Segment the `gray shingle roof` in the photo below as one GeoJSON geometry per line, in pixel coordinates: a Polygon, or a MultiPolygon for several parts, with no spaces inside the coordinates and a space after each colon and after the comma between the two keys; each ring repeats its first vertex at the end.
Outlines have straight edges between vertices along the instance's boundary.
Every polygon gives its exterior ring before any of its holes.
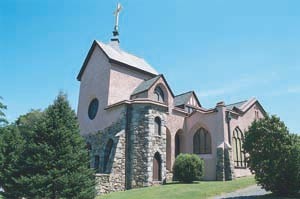
{"type": "Polygon", "coordinates": [[[159,75],[155,77],[150,79],[143,82],[135,89],[131,95],[134,95],[140,93],[149,89],[161,76],[159,75]]]}
{"type": "Polygon", "coordinates": [[[107,44],[101,43],[103,42],[96,41],[97,43],[103,50],[109,58],[120,62],[136,68],[153,74],[158,75],[158,72],[148,64],[145,60],[134,55],[128,53],[117,47],[112,43],[107,44]]]}
{"type": "Polygon", "coordinates": [[[111,63],[115,63],[119,65],[125,66],[133,69],[139,71],[146,73],[152,76],[154,76],[158,75],[158,72],[153,68],[143,59],[128,53],[120,49],[118,44],[112,42],[108,44],[105,44],[101,42],[94,40],[94,41],[85,59],[83,64],[77,77],[77,80],[81,81],[81,78],[84,72],[89,60],[93,53],[96,46],[98,46],[103,52],[107,57],[111,63]]]}
{"type": "Polygon", "coordinates": [[[229,110],[233,110],[234,107],[239,108],[248,101],[246,100],[239,102],[227,105],[226,104],[226,109],[229,110]]]}
{"type": "Polygon", "coordinates": [[[174,101],[174,106],[178,106],[184,104],[186,104],[190,98],[193,94],[193,91],[191,91],[175,96],[174,101]]]}

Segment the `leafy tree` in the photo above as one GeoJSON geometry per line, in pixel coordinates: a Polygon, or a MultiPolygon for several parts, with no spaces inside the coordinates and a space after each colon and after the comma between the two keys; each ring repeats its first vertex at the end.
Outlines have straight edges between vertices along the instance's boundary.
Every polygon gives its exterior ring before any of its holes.
{"type": "Polygon", "coordinates": [[[297,136],[289,134],[288,130],[284,123],[276,116],[267,116],[263,119],[254,121],[245,134],[244,150],[250,155],[248,162],[250,169],[254,172],[256,181],[265,189],[281,196],[297,193],[300,189],[300,154],[299,139],[297,136]]]}
{"type": "Polygon", "coordinates": [[[194,154],[179,154],[176,159],[173,167],[174,179],[182,182],[189,183],[190,183],[197,180],[201,180],[204,174],[204,161],[194,154]]]}
{"type": "MultiPolygon", "coordinates": [[[[0,101],[0,127],[8,123],[5,117],[5,113],[2,111],[6,110],[7,106],[6,108],[6,105],[5,105],[0,101]]],[[[0,99],[1,101],[2,99],[2,98],[0,95],[0,99]]]]}
{"type": "Polygon", "coordinates": [[[42,111],[38,109],[38,110],[31,109],[27,114],[23,115],[22,115],[16,120],[15,125],[19,128],[21,132],[34,131],[37,127],[37,126],[41,120],[43,115],[43,113],[42,111]]]}

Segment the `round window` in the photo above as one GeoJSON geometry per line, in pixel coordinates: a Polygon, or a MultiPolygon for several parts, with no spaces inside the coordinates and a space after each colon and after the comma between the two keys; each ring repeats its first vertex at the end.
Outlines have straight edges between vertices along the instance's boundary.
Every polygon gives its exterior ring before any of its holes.
{"type": "Polygon", "coordinates": [[[91,120],[92,120],[96,117],[98,109],[99,102],[97,98],[95,98],[90,102],[88,110],[88,115],[91,120]]]}

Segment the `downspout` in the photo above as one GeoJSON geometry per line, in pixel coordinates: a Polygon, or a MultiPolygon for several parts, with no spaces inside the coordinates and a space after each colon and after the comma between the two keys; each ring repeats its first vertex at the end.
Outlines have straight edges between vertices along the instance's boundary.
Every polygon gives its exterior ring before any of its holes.
{"type": "Polygon", "coordinates": [[[225,112],[228,113],[226,115],[226,119],[228,131],[228,142],[231,146],[231,134],[230,121],[232,118],[230,111],[225,112]]]}

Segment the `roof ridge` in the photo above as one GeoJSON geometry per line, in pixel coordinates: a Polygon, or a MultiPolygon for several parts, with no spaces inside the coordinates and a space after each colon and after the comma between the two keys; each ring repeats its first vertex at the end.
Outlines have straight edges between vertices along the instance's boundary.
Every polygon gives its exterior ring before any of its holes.
{"type": "Polygon", "coordinates": [[[226,105],[227,106],[231,106],[236,104],[243,103],[247,102],[249,100],[245,100],[241,101],[233,103],[226,105]]]}
{"type": "Polygon", "coordinates": [[[176,97],[189,93],[193,93],[195,91],[191,90],[193,91],[188,91],[184,93],[182,93],[178,95],[174,96],[176,97]]]}
{"type": "MultiPolygon", "coordinates": [[[[123,50],[119,45],[119,49],[120,51],[117,50],[118,51],[117,52],[121,53],[125,53],[135,57],[143,60],[146,61],[143,57],[138,56],[132,53],[125,50],[123,50]]],[[[107,46],[109,46],[115,50],[117,49],[113,48],[112,44],[111,46],[110,43],[106,43],[96,40],[98,42],[107,46]]]]}

